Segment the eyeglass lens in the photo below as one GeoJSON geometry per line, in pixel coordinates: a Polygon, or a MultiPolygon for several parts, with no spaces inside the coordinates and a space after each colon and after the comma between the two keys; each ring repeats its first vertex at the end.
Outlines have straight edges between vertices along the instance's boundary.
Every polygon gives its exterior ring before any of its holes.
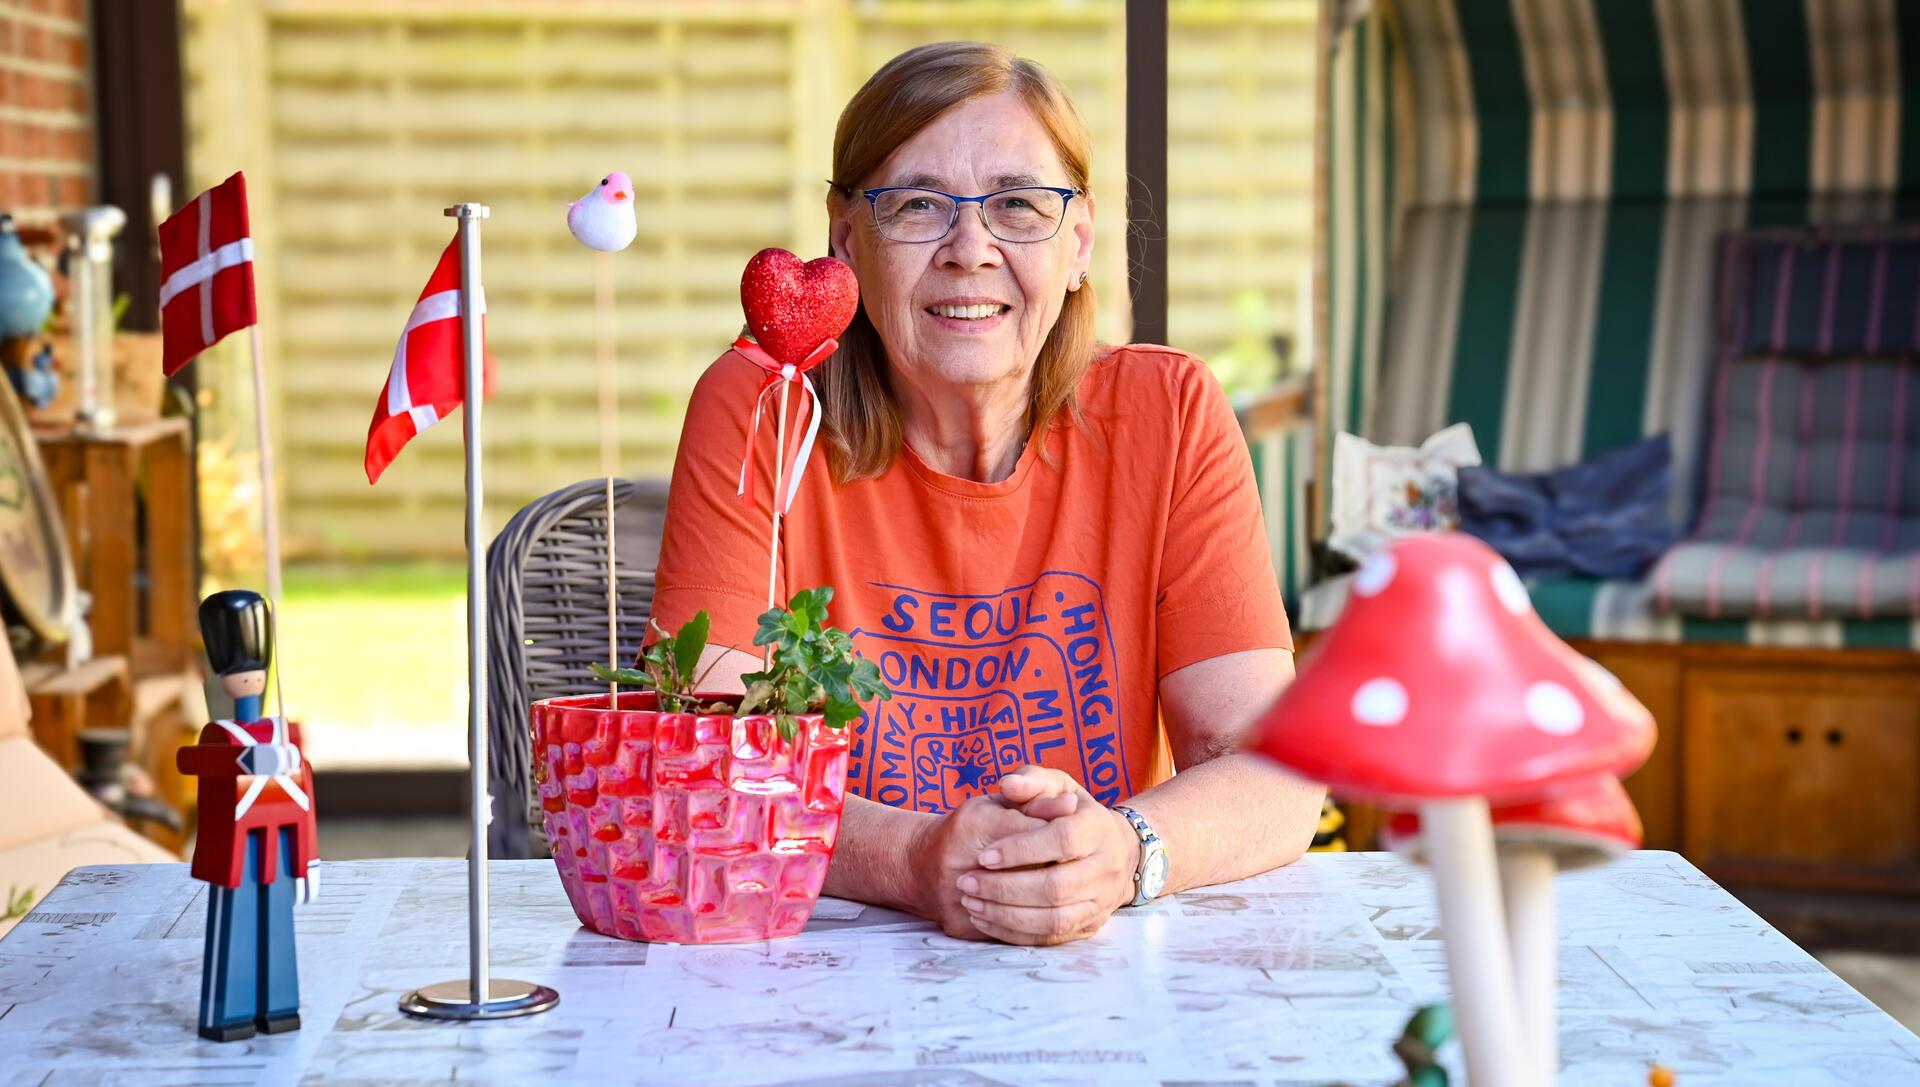
{"type": "MultiPolygon", "coordinates": [[[[1060,228],[1066,200],[1060,193],[1044,188],[1019,188],[997,193],[979,205],[989,232],[1000,240],[1016,242],[1044,241],[1054,236],[1060,228]]],[[[956,220],[956,201],[943,193],[922,189],[895,189],[878,195],[873,205],[876,224],[884,237],[900,242],[926,242],[945,236],[956,220]]]]}

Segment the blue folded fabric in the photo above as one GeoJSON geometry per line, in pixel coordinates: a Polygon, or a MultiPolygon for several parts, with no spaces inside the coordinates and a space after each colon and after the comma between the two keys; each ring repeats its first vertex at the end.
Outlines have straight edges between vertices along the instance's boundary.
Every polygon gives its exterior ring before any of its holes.
{"type": "Polygon", "coordinates": [[[1462,530],[1485,541],[1507,559],[1523,577],[1552,577],[1576,574],[1606,579],[1639,578],[1674,541],[1667,511],[1671,482],[1671,448],[1665,433],[1632,445],[1607,452],[1579,464],[1539,474],[1509,474],[1484,466],[1462,467],[1458,473],[1458,501],[1462,530]]]}

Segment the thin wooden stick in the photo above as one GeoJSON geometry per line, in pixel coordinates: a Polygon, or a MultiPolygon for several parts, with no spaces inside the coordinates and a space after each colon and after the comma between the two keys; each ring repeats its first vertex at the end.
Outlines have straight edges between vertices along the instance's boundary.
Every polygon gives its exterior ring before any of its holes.
{"type": "MultiPolygon", "coordinates": [[[[776,460],[772,498],[773,505],[768,594],[768,610],[776,607],[777,597],[776,593],[781,519],[781,505],[784,493],[783,470],[789,392],[792,382],[782,380],[780,387],[779,414],[777,427],[776,460]]],[[[763,648],[763,669],[770,668],[772,644],[763,648]]]]}
{"type": "MultiPolygon", "coordinates": [[[[605,477],[607,630],[609,668],[620,668],[617,627],[616,535],[614,491],[614,478],[618,470],[618,418],[612,253],[595,252],[596,371],[602,472],[605,477]]],[[[609,682],[609,707],[618,708],[618,683],[609,682]]]]}
{"type": "Polygon", "coordinates": [[[275,706],[280,715],[287,715],[281,678],[284,667],[284,655],[279,652],[279,632],[284,623],[282,608],[282,570],[273,455],[265,385],[262,338],[258,321],[249,327],[256,410],[256,428],[261,485],[261,497],[267,592],[274,616],[273,675],[275,706]]]}

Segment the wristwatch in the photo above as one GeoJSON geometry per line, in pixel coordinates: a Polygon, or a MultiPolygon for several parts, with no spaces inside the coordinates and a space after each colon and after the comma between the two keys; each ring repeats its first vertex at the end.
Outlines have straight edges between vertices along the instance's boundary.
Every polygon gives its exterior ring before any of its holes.
{"type": "Polygon", "coordinates": [[[1124,806],[1113,806],[1112,810],[1124,817],[1138,835],[1142,844],[1141,852],[1134,875],[1136,893],[1127,906],[1141,906],[1153,901],[1164,890],[1168,869],[1168,856],[1164,845],[1146,819],[1137,812],[1124,806]]]}

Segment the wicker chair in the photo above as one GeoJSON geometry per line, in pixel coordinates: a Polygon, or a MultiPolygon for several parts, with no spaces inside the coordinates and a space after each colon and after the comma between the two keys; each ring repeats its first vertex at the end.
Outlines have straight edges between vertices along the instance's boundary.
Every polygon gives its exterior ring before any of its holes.
{"type": "MultiPolygon", "coordinates": [[[[493,806],[488,848],[491,858],[546,857],[548,853],[531,772],[530,703],[542,699],[604,690],[606,685],[590,676],[589,663],[606,660],[605,479],[578,482],[538,499],[513,516],[488,550],[490,749],[489,775],[493,806]]],[[[622,662],[632,659],[641,644],[650,614],[667,494],[665,481],[620,481],[615,484],[618,639],[622,662]]]]}

